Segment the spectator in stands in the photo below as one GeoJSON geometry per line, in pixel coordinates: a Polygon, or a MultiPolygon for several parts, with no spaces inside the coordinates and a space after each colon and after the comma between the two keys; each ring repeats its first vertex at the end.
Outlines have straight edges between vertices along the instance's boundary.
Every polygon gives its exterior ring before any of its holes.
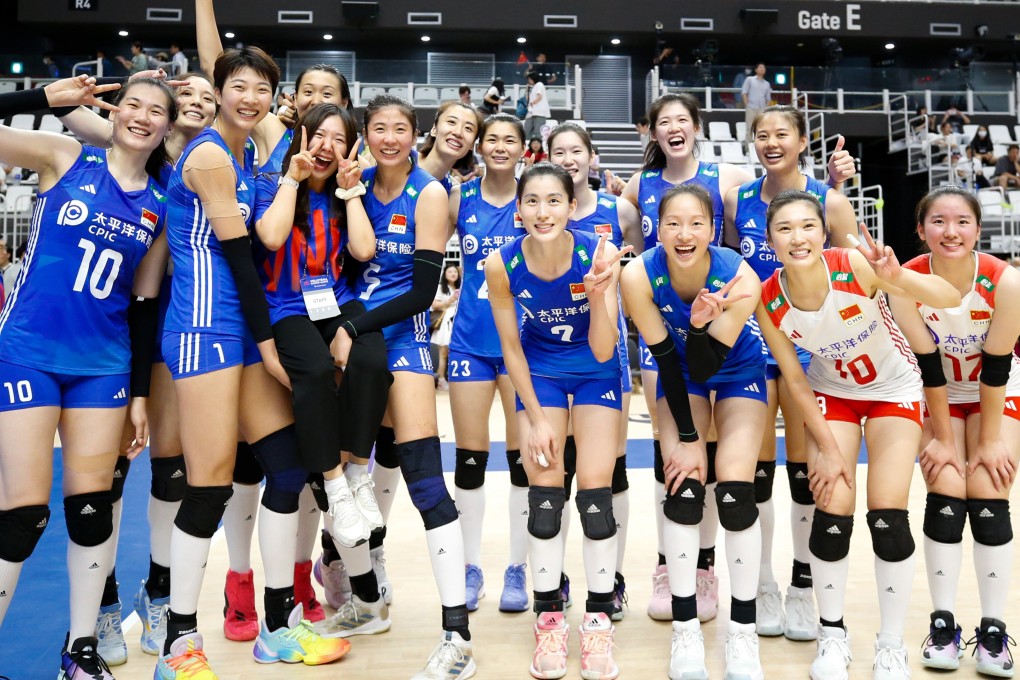
{"type": "Polygon", "coordinates": [[[918,119],[914,124],[914,131],[917,136],[922,137],[926,134],[936,133],[936,129],[934,116],[928,114],[928,109],[924,106],[918,107],[917,114],[918,119]]]}
{"type": "Polygon", "coordinates": [[[543,147],[543,142],[541,137],[536,136],[529,139],[528,147],[523,156],[526,166],[530,166],[547,160],[548,156],[543,147]]]}
{"type": "Polygon", "coordinates": [[[15,253],[17,260],[4,270],[2,279],[5,292],[9,292],[13,291],[14,287],[22,268],[23,261],[27,248],[27,242],[23,242],[18,247],[15,253]]]}
{"type": "Polygon", "coordinates": [[[466,106],[473,107],[471,99],[471,88],[466,85],[461,85],[458,91],[461,103],[465,104],[466,106]]]}
{"type": "Polygon", "coordinates": [[[139,41],[135,41],[131,47],[131,52],[132,56],[130,60],[122,56],[117,57],[118,61],[129,71],[130,75],[135,75],[135,74],[149,69],[149,62],[148,58],[143,51],[143,44],[139,41]]]}
{"type": "Polygon", "coordinates": [[[461,285],[461,271],[456,262],[446,263],[431,309],[431,342],[437,346],[439,355],[439,360],[436,367],[438,379],[437,388],[443,391],[448,391],[447,370],[450,343],[454,320],[458,309],[461,285]]]}
{"type": "Polygon", "coordinates": [[[965,153],[965,157],[958,152],[953,152],[952,161],[955,167],[957,176],[965,186],[974,191],[980,189],[989,187],[990,183],[984,175],[981,164],[973,152],[972,147],[968,146],[964,148],[965,153]]]}
{"type": "Polygon", "coordinates": [[[527,71],[537,73],[545,84],[551,85],[557,81],[558,77],[556,72],[548,62],[547,57],[545,53],[539,53],[534,64],[528,62],[527,67],[527,71]]]}
{"type": "Polygon", "coordinates": [[[954,133],[950,122],[944,121],[940,126],[940,134],[931,140],[932,152],[932,163],[940,163],[948,160],[951,154],[959,156],[961,152],[956,133],[954,133]]]}
{"type": "Polygon", "coordinates": [[[745,145],[749,146],[752,140],[752,132],[754,120],[770,105],[772,97],[771,85],[765,78],[766,68],[764,63],[758,62],[755,68],[755,74],[753,78],[746,78],[742,86],[742,98],[745,109],[745,117],[746,131],[745,145]]]}
{"type": "Polygon", "coordinates": [[[171,63],[173,67],[172,74],[179,75],[188,72],[189,68],[189,61],[183,52],[179,43],[175,40],[170,46],[171,63]]]}
{"type": "Polygon", "coordinates": [[[492,83],[486,92],[483,99],[483,103],[481,107],[486,114],[493,114],[498,112],[502,104],[508,97],[505,92],[505,86],[504,81],[500,78],[496,78],[492,83]]]}
{"type": "Polygon", "coordinates": [[[664,46],[653,59],[653,65],[658,66],[678,65],[680,62],[679,55],[675,53],[674,48],[670,46],[664,46]]]}
{"type": "Polygon", "coordinates": [[[961,112],[954,105],[946,110],[939,125],[949,122],[953,132],[959,134],[963,134],[963,125],[970,123],[970,118],[961,112]]]}
{"type": "Polygon", "coordinates": [[[542,129],[551,114],[545,87],[542,77],[539,73],[532,71],[527,74],[528,88],[528,106],[525,121],[525,138],[541,137],[542,129]]]}
{"type": "Polygon", "coordinates": [[[647,115],[642,115],[635,123],[635,128],[640,138],[642,154],[647,146],[650,139],[650,121],[647,115]]]}
{"type": "Polygon", "coordinates": [[[986,126],[980,125],[970,143],[970,149],[972,150],[974,157],[981,161],[984,165],[995,165],[994,146],[990,138],[989,132],[986,126]]]}
{"type": "Polygon", "coordinates": [[[43,57],[43,63],[46,65],[49,78],[57,79],[60,77],[59,68],[53,59],[52,54],[46,53],[43,57]]]}
{"type": "Polygon", "coordinates": [[[6,242],[0,240],[0,275],[4,274],[9,269],[13,266],[10,250],[6,242]]]}
{"type": "Polygon", "coordinates": [[[1020,147],[1016,144],[1010,144],[1006,155],[999,158],[995,166],[995,171],[993,179],[993,183],[1004,189],[1016,188],[1020,187],[1020,161],[1017,160],[1020,155],[1020,147]]]}

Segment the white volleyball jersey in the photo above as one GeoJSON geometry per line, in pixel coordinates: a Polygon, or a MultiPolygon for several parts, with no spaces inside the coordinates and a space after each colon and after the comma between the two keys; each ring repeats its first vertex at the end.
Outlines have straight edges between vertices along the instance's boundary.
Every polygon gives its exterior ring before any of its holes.
{"type": "MultiPolygon", "coordinates": [[[[963,298],[960,306],[948,309],[939,309],[919,304],[918,309],[941,353],[942,367],[947,380],[948,399],[951,404],[980,402],[980,378],[982,350],[995,310],[995,298],[997,286],[1002,273],[1009,265],[996,257],[982,253],[976,253],[972,288],[963,298]]],[[[1020,360],[1014,354],[1006,390],[1006,396],[1020,396],[1020,360]]],[[[930,255],[921,255],[906,263],[904,267],[925,274],[931,274],[930,255]]]]}
{"type": "Polygon", "coordinates": [[[922,383],[913,354],[893,319],[883,294],[870,298],[861,287],[853,272],[847,249],[833,248],[822,253],[828,273],[828,294],[818,311],[804,311],[793,306],[781,278],[782,269],[777,270],[763,285],[762,298],[772,323],[796,344],[813,354],[806,377],[814,391],[848,399],[893,402],[911,402],[922,400],[922,383]]]}

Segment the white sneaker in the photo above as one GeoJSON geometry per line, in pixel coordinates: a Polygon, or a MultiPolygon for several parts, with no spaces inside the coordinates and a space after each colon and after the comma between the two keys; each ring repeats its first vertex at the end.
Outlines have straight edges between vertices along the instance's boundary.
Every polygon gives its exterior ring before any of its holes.
{"type": "Polygon", "coordinates": [[[424,669],[415,675],[411,680],[465,680],[475,675],[476,669],[473,659],[471,642],[463,640],[457,632],[444,631],[443,637],[430,656],[424,669]]]}
{"type": "Polygon", "coordinates": [[[352,494],[359,510],[368,526],[370,531],[385,527],[385,521],[378,506],[374,493],[374,483],[369,474],[363,474],[348,480],[352,494]]]}
{"type": "Polygon", "coordinates": [[[878,634],[875,645],[876,655],[875,655],[873,680],[908,680],[911,676],[908,662],[907,651],[902,640],[885,634],[878,634]]]}
{"type": "Polygon", "coordinates": [[[783,635],[785,628],[785,616],[782,605],[782,599],[776,583],[772,582],[765,584],[760,584],[756,596],[756,631],[759,635],[772,637],[783,635]]]}
{"type": "Polygon", "coordinates": [[[759,656],[759,640],[755,628],[755,624],[739,624],[730,620],[728,624],[728,632],[725,650],[726,670],[726,680],[764,680],[764,675],[759,656]]]}
{"type": "Polygon", "coordinates": [[[818,634],[818,626],[815,610],[813,593],[811,588],[800,588],[789,586],[787,592],[785,607],[785,627],[784,634],[787,639],[798,641],[816,640],[818,634]]]}
{"type": "Polygon", "coordinates": [[[335,614],[313,625],[313,630],[323,638],[346,638],[356,635],[372,635],[389,631],[391,624],[387,606],[381,597],[375,602],[365,602],[353,594],[351,599],[342,605],[335,614]]]}
{"type": "Polygon", "coordinates": [[[673,629],[669,675],[670,680],[708,680],[708,674],[705,663],[704,639],[698,618],[694,618],[689,621],[683,622],[674,621],[672,625],[673,629]]]}
{"type": "Polygon", "coordinates": [[[373,571],[375,572],[380,593],[383,599],[387,605],[392,604],[393,594],[392,586],[388,578],[386,570],[386,560],[383,545],[370,550],[370,555],[373,571]]]}
{"type": "Polygon", "coordinates": [[[341,476],[336,480],[328,480],[326,485],[329,509],[329,513],[331,517],[331,535],[345,547],[353,547],[368,539],[370,531],[366,522],[358,507],[346,478],[341,476]],[[328,493],[331,487],[335,493],[328,493]]]}
{"type": "Polygon", "coordinates": [[[810,668],[810,679],[815,680],[848,680],[848,667],[852,657],[849,646],[850,642],[849,633],[845,629],[819,626],[816,657],[810,668]]]}

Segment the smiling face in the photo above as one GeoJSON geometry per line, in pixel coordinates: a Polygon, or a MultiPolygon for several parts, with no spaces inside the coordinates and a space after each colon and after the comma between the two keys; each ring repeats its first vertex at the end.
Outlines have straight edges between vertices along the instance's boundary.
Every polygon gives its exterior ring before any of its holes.
{"type": "Polygon", "coordinates": [[[586,185],[593,154],[589,150],[580,135],[572,131],[565,131],[557,134],[553,137],[550,147],[550,161],[564,168],[573,178],[575,186],[586,185]]]}
{"type": "Polygon", "coordinates": [[[672,158],[676,159],[685,158],[693,154],[695,146],[695,142],[699,129],[695,124],[689,110],[682,104],[678,102],[672,102],[665,105],[657,116],[652,129],[652,137],[667,158],[672,158]]]}
{"type": "Polygon", "coordinates": [[[505,122],[497,122],[488,126],[479,144],[479,150],[488,171],[505,171],[512,172],[523,153],[523,141],[516,125],[505,122]]]}
{"type": "Polygon", "coordinates": [[[705,256],[714,234],[711,206],[706,204],[695,195],[686,193],[671,197],[663,207],[658,229],[659,239],[670,261],[684,268],[692,266],[705,256]]]}
{"type": "Polygon", "coordinates": [[[449,284],[454,284],[458,281],[460,277],[459,268],[455,265],[450,265],[445,269],[444,274],[445,281],[449,284]]]}
{"type": "Polygon", "coordinates": [[[212,85],[208,80],[198,77],[190,77],[188,85],[176,89],[179,113],[176,123],[179,130],[197,133],[211,124],[216,114],[216,102],[215,93],[212,85]]]}
{"type": "Polygon", "coordinates": [[[474,111],[458,103],[448,107],[440,113],[431,131],[436,140],[433,149],[449,160],[455,161],[460,159],[473,147],[478,135],[478,118],[474,111]]]}
{"type": "Polygon", "coordinates": [[[555,240],[565,229],[576,207],[576,201],[570,199],[568,190],[561,178],[551,174],[538,174],[526,180],[526,184],[521,189],[518,204],[518,210],[528,234],[543,242],[555,240]]]}
{"type": "Polygon", "coordinates": [[[392,167],[406,163],[415,142],[415,132],[413,124],[404,111],[396,106],[385,106],[374,113],[370,120],[366,120],[365,139],[378,165],[384,167],[388,166],[392,167]]]}
{"type": "Polygon", "coordinates": [[[806,136],[800,136],[795,123],[785,114],[773,112],[764,114],[759,117],[755,125],[754,145],[759,159],[766,171],[773,172],[788,170],[798,164],[800,157],[807,145],[806,136]]]}
{"type": "Polygon", "coordinates": [[[822,218],[817,207],[805,200],[794,200],[777,209],[768,225],[768,238],[780,262],[786,267],[792,268],[809,266],[821,258],[827,235],[822,218]]]}
{"type": "Polygon", "coordinates": [[[336,173],[339,157],[345,157],[349,150],[345,126],[340,116],[333,115],[324,119],[318,128],[314,131],[309,131],[309,149],[319,143],[319,148],[314,158],[315,162],[311,176],[313,180],[324,180],[336,173]]]}
{"type": "Polygon", "coordinates": [[[346,109],[348,102],[342,100],[341,91],[341,84],[339,79],[334,73],[318,70],[310,70],[305,72],[295,91],[294,97],[295,107],[299,115],[303,115],[313,106],[323,103],[332,103],[346,109]]]}
{"type": "Polygon", "coordinates": [[[157,87],[145,84],[130,86],[118,103],[120,111],[115,114],[112,141],[114,148],[121,148],[150,153],[159,146],[172,128],[172,122],[169,118],[169,104],[166,93],[157,87]]]}
{"type": "Polygon", "coordinates": [[[932,201],[922,222],[917,228],[919,237],[928,247],[934,257],[950,260],[969,258],[977,242],[980,231],[980,223],[970,203],[960,195],[947,194],[932,201]]]}
{"type": "Polygon", "coordinates": [[[263,119],[268,112],[272,102],[273,86],[267,78],[250,67],[244,67],[228,75],[225,79],[223,89],[216,91],[217,99],[220,106],[219,117],[232,126],[250,131],[263,119]]]}

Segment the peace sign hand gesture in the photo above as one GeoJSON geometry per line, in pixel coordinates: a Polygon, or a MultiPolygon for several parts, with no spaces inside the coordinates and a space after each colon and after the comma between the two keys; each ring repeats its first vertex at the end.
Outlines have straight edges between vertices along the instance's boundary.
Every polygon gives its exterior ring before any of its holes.
{"type": "Polygon", "coordinates": [[[874,241],[864,223],[860,223],[860,232],[864,235],[865,243],[860,242],[854,235],[848,235],[847,239],[852,247],[856,248],[863,255],[879,278],[890,283],[895,283],[901,273],[901,267],[892,248],[886,245],[881,241],[874,241]]]}
{"type": "Polygon", "coordinates": [[[292,156],[287,172],[287,176],[296,181],[300,182],[308,178],[311,174],[315,164],[315,157],[321,147],[322,143],[321,138],[313,142],[310,149],[307,142],[307,133],[306,128],[302,125],[301,132],[301,148],[304,150],[292,156]]]}
{"type": "Polygon", "coordinates": [[[97,95],[117,90],[122,86],[118,83],[97,86],[95,78],[85,74],[75,77],[58,80],[45,86],[44,90],[46,95],[48,104],[52,107],[93,106],[115,112],[119,111],[118,107],[101,99],[97,95]]]}
{"type": "Polygon", "coordinates": [[[718,318],[732,303],[751,297],[745,293],[727,296],[735,284],[741,279],[743,275],[737,275],[723,286],[718,292],[712,293],[707,288],[703,288],[696,297],[691,307],[690,327],[695,328],[702,328],[718,318]]]}
{"type": "Polygon", "coordinates": [[[362,170],[358,157],[359,144],[359,140],[356,139],[350,148],[350,153],[345,155],[343,152],[343,148],[338,141],[334,141],[333,146],[335,156],[338,160],[338,164],[336,180],[338,188],[345,190],[350,189],[357,185],[360,181],[362,170]]]}
{"type": "Polygon", "coordinates": [[[605,244],[608,239],[608,234],[602,234],[597,245],[591,268],[585,276],[583,281],[586,293],[589,300],[602,297],[609,287],[613,277],[613,265],[620,261],[623,255],[633,250],[633,246],[627,246],[608,257],[605,256],[605,244]]]}

